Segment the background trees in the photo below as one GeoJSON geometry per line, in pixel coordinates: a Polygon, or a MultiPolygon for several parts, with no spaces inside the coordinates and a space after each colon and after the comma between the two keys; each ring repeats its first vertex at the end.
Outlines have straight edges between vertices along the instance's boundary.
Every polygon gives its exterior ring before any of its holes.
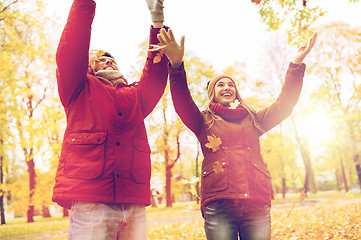
{"type": "MultiPolygon", "coordinates": [[[[307,40],[312,32],[319,31],[318,42],[307,60],[307,72],[301,97],[291,117],[262,137],[262,154],[270,171],[275,195],[281,193],[284,197],[291,191],[299,191],[303,188],[311,191],[333,189],[348,191],[361,183],[361,136],[360,132],[361,106],[360,28],[343,23],[334,23],[318,27],[318,22],[325,14],[316,1],[257,0],[261,20],[271,32],[266,35],[268,46],[255,46],[262,53],[255,69],[243,62],[238,62],[219,70],[192,52],[186,52],[185,63],[192,95],[201,110],[206,104],[207,99],[205,87],[208,80],[221,73],[232,76],[238,83],[240,93],[251,106],[258,109],[266,106],[275,100],[281,88],[284,75],[294,51],[307,40]]],[[[45,0],[6,0],[0,2],[0,190],[1,224],[5,224],[4,210],[14,210],[18,216],[27,215],[27,221],[34,221],[33,214],[49,216],[50,197],[66,119],[56,91],[54,53],[58,39],[53,40],[48,27],[49,22],[42,13],[45,0]]],[[[152,185],[165,196],[167,207],[183,193],[191,189],[179,179],[188,179],[188,183],[195,181],[202,159],[195,137],[181,122],[175,113],[168,86],[161,100],[154,111],[146,120],[152,152],[152,185]]],[[[134,66],[133,73],[126,77],[131,80],[138,80],[145,58],[147,43],[143,42],[139,49],[139,61],[134,66]]],[[[209,51],[222,49],[226,41],[210,47],[209,51]]]]}

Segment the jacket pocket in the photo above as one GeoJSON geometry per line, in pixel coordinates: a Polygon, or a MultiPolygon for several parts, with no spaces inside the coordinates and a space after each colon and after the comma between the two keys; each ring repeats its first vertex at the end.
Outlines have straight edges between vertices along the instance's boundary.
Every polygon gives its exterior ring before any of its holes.
{"type": "Polygon", "coordinates": [[[202,170],[202,192],[207,193],[215,192],[225,190],[228,186],[228,168],[229,162],[225,160],[221,161],[215,161],[214,163],[207,166],[202,170]]]}
{"type": "Polygon", "coordinates": [[[103,171],[105,160],[105,147],[107,132],[86,132],[78,133],[70,133],[65,140],[67,145],[65,167],[65,173],[69,178],[82,179],[94,179],[98,177],[103,171]]]}
{"type": "Polygon", "coordinates": [[[254,171],[254,178],[256,191],[260,194],[265,195],[270,195],[272,190],[271,183],[271,177],[267,169],[266,168],[262,163],[261,167],[259,164],[253,163],[254,171]]]}
{"type": "Polygon", "coordinates": [[[151,151],[149,145],[147,141],[136,137],[133,137],[133,158],[131,174],[135,182],[143,184],[148,184],[150,183],[151,171],[151,164],[150,155],[151,151]]]}

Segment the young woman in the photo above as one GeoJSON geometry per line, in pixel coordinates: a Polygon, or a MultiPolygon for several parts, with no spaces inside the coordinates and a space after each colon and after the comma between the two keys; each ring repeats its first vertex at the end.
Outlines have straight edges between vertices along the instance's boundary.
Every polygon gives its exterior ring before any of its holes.
{"type": "Polygon", "coordinates": [[[271,197],[271,184],[270,175],[261,157],[259,137],[263,134],[280,123],[289,116],[298,100],[302,86],[303,78],[306,66],[302,62],[315,44],[317,34],[313,35],[308,45],[301,47],[293,60],[290,64],[285,77],[285,82],[279,97],[272,105],[259,111],[255,111],[245,105],[238,91],[235,83],[231,77],[222,75],[210,80],[207,85],[207,90],[209,101],[206,110],[201,112],[195,104],[188,89],[186,75],[182,61],[184,52],[184,38],[182,38],[180,46],[175,42],[172,32],[161,31],[158,38],[165,47],[164,51],[170,62],[170,85],[172,97],[176,111],[184,123],[196,136],[200,142],[204,158],[202,165],[201,194],[201,210],[205,221],[204,226],[207,239],[227,240],[234,239],[260,240],[271,239],[271,219],[270,215],[271,197]]]}

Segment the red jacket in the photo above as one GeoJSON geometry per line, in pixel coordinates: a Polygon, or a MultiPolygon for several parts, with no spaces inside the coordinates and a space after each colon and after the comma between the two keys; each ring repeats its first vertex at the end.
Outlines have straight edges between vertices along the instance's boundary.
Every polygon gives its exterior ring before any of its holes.
{"type": "MultiPolygon", "coordinates": [[[[200,143],[204,157],[202,165],[201,194],[201,205],[203,210],[205,205],[210,202],[219,199],[239,199],[262,202],[271,205],[271,178],[261,155],[259,138],[262,134],[253,124],[251,118],[248,113],[242,120],[232,121],[228,121],[221,118],[213,121],[209,111],[200,112],[193,101],[188,88],[184,68],[175,69],[171,68],[170,73],[170,87],[173,101],[176,111],[184,123],[197,137],[200,143]],[[214,152],[205,145],[209,142],[208,136],[220,138],[222,142],[220,149],[214,152]]],[[[298,100],[302,86],[305,68],[305,64],[297,65],[291,63],[285,78],[285,83],[277,100],[272,105],[257,112],[255,116],[262,129],[266,132],[280,123],[291,113],[293,108],[298,100]]]]}
{"type": "MultiPolygon", "coordinates": [[[[65,133],[53,191],[53,201],[66,208],[70,208],[72,200],[95,201],[105,202],[150,204],[150,178],[151,172],[150,149],[143,120],[154,108],[164,92],[168,74],[167,66],[168,60],[164,56],[159,63],[152,63],[156,53],[149,53],[139,82],[131,85],[118,84],[115,86],[103,84],[88,68],[88,56],[92,22],[95,11],[95,3],[89,0],[75,0],[73,4],[57,50],[57,78],[59,95],[67,116],[67,127],[65,133]]],[[[150,29],[150,44],[158,43],[157,36],[159,29],[150,29]]]]}

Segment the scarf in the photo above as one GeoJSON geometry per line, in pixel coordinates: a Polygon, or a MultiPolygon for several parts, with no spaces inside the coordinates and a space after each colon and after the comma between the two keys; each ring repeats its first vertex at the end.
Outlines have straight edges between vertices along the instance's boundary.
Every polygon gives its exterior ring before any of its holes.
{"type": "Polygon", "coordinates": [[[248,114],[246,113],[248,113],[244,107],[240,106],[239,106],[235,109],[230,109],[229,107],[225,107],[213,102],[209,105],[209,108],[224,119],[230,121],[235,121],[240,120],[248,114]]]}
{"type": "Polygon", "coordinates": [[[99,77],[97,78],[108,84],[114,85],[114,86],[118,83],[128,84],[127,80],[126,80],[121,72],[116,70],[100,70],[96,72],[96,76],[99,77]]]}

